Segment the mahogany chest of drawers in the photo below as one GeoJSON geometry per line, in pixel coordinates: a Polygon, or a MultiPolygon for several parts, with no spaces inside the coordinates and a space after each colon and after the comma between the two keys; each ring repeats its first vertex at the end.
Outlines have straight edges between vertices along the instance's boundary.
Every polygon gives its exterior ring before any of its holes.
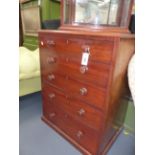
{"type": "Polygon", "coordinates": [[[40,54],[41,68],[42,90],[43,104],[43,114],[42,118],[47,124],[53,128],[83,153],[88,155],[92,154],[93,155],[106,154],[109,148],[121,129],[122,123],[120,120],[123,120],[124,112],[119,109],[123,106],[120,100],[124,93],[127,65],[134,51],[134,38],[130,35],[108,34],[97,34],[85,32],[74,32],[58,30],[60,31],[41,30],[39,33],[40,54]],[[82,61],[86,61],[84,65],[82,61]]]}

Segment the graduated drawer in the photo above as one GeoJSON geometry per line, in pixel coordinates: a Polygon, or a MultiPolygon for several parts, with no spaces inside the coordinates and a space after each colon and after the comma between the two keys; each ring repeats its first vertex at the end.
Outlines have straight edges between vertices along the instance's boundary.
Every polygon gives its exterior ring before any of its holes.
{"type": "Polygon", "coordinates": [[[54,53],[55,53],[60,56],[60,55],[75,56],[81,60],[82,54],[85,50],[89,48],[90,56],[89,61],[97,61],[107,63],[111,63],[112,59],[114,44],[114,42],[113,38],[106,38],[91,37],[91,39],[85,36],[80,37],[76,36],[63,35],[53,34],[45,34],[41,33],[40,35],[39,33],[40,41],[40,49],[50,49],[48,50],[54,53]]]}
{"type": "Polygon", "coordinates": [[[90,62],[88,65],[89,66],[82,66],[80,63],[81,60],[75,59],[77,60],[74,60],[68,57],[60,57],[50,54],[45,53],[47,52],[41,52],[41,71],[42,75],[47,77],[51,75],[52,74],[56,75],[56,74],[77,79],[84,81],[88,83],[93,83],[99,86],[106,88],[108,84],[110,69],[111,71],[111,65],[110,65],[99,63],[90,62]]]}
{"type": "Polygon", "coordinates": [[[80,101],[70,98],[71,97],[63,93],[52,87],[48,86],[47,86],[43,88],[43,98],[45,102],[50,108],[57,107],[63,110],[67,113],[73,117],[86,124],[90,127],[94,129],[99,130],[101,126],[102,122],[103,124],[102,118],[103,120],[103,114],[99,111],[84,103],[80,101]]]}
{"type": "Polygon", "coordinates": [[[97,146],[99,139],[99,133],[92,129],[75,119],[67,113],[60,109],[56,106],[52,106],[52,108],[47,107],[46,113],[45,111],[43,114],[46,119],[47,119],[58,128],[64,132],[61,132],[62,134],[65,133],[64,137],[67,133],[67,137],[65,138],[73,139],[72,143],[74,141],[83,147],[87,150],[92,153],[95,153],[97,148],[97,146]]]}

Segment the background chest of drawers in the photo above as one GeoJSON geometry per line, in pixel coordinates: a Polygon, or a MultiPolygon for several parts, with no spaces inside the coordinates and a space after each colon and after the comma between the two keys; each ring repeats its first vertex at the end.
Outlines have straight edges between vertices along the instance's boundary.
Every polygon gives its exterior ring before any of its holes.
{"type": "Polygon", "coordinates": [[[134,41],[133,37],[129,36],[99,34],[74,32],[58,30],[60,31],[41,30],[39,33],[40,51],[42,86],[43,110],[43,114],[42,118],[45,122],[68,140],[84,154],[91,154],[96,155],[101,154],[105,154],[112,143],[118,134],[121,128],[124,113],[122,110],[120,118],[118,117],[123,105],[119,102],[121,97],[124,93],[127,65],[134,51],[134,41]],[[81,65],[81,60],[84,52],[89,52],[88,65],[81,65]]]}

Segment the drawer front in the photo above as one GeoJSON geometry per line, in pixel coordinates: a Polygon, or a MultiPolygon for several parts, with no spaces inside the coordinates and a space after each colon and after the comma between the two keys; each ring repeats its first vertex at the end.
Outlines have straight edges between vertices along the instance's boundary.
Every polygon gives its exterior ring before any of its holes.
{"type": "Polygon", "coordinates": [[[90,128],[85,125],[74,119],[69,115],[65,112],[57,107],[53,106],[51,107],[53,108],[46,107],[47,111],[43,113],[46,118],[53,124],[55,125],[64,132],[70,137],[73,139],[79,144],[86,149],[92,153],[95,153],[97,149],[98,139],[99,141],[99,134],[94,130],[90,128]]]}
{"type": "Polygon", "coordinates": [[[65,56],[67,57],[59,57],[51,52],[44,50],[46,51],[41,52],[41,70],[42,76],[46,76],[46,78],[52,74],[59,74],[65,77],[69,77],[77,79],[84,81],[88,83],[93,83],[99,86],[106,88],[108,83],[108,79],[111,67],[112,66],[104,64],[96,63],[89,63],[88,66],[82,66],[80,63],[81,60],[75,59],[77,60],[73,60],[72,58],[65,56]]]}
{"type": "Polygon", "coordinates": [[[40,47],[43,48],[50,49],[53,53],[57,53],[58,55],[62,55],[77,56],[75,57],[80,58],[82,57],[82,53],[86,51],[89,47],[90,56],[89,61],[97,61],[107,63],[111,63],[113,50],[114,45],[114,41],[113,39],[105,38],[102,39],[98,38],[91,38],[91,39],[85,36],[81,37],[73,36],[72,37],[67,35],[58,35],[54,34],[53,37],[51,33],[51,35],[45,34],[40,34],[40,47]]]}
{"type": "Polygon", "coordinates": [[[71,99],[70,97],[66,95],[61,92],[56,90],[56,89],[49,86],[45,86],[47,87],[43,88],[43,98],[48,105],[46,106],[55,106],[63,110],[74,118],[75,118],[84,123],[91,128],[96,129],[94,130],[99,130],[101,126],[102,122],[103,124],[102,118],[103,120],[103,114],[99,111],[80,101],[71,99]]]}

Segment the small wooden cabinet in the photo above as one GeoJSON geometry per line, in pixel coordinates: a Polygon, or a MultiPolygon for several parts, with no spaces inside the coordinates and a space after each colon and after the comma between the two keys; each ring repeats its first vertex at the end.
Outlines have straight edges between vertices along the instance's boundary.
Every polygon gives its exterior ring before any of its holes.
{"type": "MultiPolygon", "coordinates": [[[[110,31],[99,30],[91,31],[92,28],[86,31],[85,30],[88,25],[82,29],[80,25],[79,32],[74,26],[68,25],[63,26],[63,23],[60,30],[40,30],[39,33],[40,58],[41,64],[42,90],[43,104],[43,114],[42,118],[47,124],[53,128],[65,138],[69,141],[84,154],[91,155],[89,154],[96,155],[106,154],[106,153],[116,138],[120,131],[122,126],[122,122],[125,110],[120,111],[124,105],[120,101],[125,93],[126,87],[126,74],[128,63],[134,52],[134,36],[128,32],[122,32],[122,30],[118,33],[118,26],[116,32],[114,29],[110,31]]],[[[63,0],[62,4],[64,4],[63,0]]]]}

